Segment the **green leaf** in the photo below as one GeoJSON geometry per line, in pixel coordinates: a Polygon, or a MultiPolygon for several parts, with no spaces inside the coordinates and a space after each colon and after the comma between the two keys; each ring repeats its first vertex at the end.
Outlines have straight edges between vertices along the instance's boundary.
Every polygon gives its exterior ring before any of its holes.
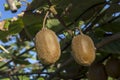
{"type": "Polygon", "coordinates": [[[46,80],[43,78],[38,78],[38,80],[46,80]]]}
{"type": "Polygon", "coordinates": [[[107,32],[116,32],[114,33],[119,32],[120,32],[120,22],[112,22],[114,23],[110,23],[104,26],[101,26],[100,28],[107,32]]]}
{"type": "Polygon", "coordinates": [[[7,31],[8,30],[10,23],[7,19],[4,25],[4,27],[7,31]]]}
{"type": "MultiPolygon", "coordinates": [[[[73,22],[76,18],[91,6],[98,3],[105,1],[103,0],[98,0],[100,1],[92,0],[86,0],[88,1],[84,0],[78,0],[80,1],[76,0],[55,0],[57,1],[53,0],[52,0],[53,4],[57,6],[55,7],[58,13],[61,17],[63,20],[64,21],[67,23],[73,22]]],[[[94,15],[92,14],[95,12],[93,8],[92,11],[87,12],[87,15],[83,16],[86,17],[84,16],[88,17],[87,19],[89,19],[89,17],[88,16],[94,15]]],[[[96,11],[100,9],[97,9],[104,6],[98,6],[100,7],[95,7],[97,8],[96,11]]],[[[82,17],[81,18],[82,20],[82,17]]]]}
{"type": "Polygon", "coordinates": [[[29,80],[31,79],[27,76],[22,76],[24,75],[18,77],[20,78],[18,79],[23,80],[29,80]]]}
{"type": "Polygon", "coordinates": [[[28,26],[26,26],[27,30],[32,37],[34,37],[38,31],[42,28],[42,24],[38,23],[34,23],[36,24],[32,24],[28,26]]]}
{"type": "Polygon", "coordinates": [[[29,58],[25,56],[21,56],[17,58],[20,60],[26,60],[24,59],[29,58]]]}
{"type": "Polygon", "coordinates": [[[99,37],[103,38],[105,33],[105,32],[106,31],[101,28],[96,28],[94,31],[96,37],[97,35],[97,39],[99,37]]]}
{"type": "Polygon", "coordinates": [[[120,5],[116,3],[117,4],[111,4],[109,9],[108,9],[106,13],[109,13],[106,15],[110,15],[110,16],[114,13],[120,12],[120,5]]]}
{"type": "Polygon", "coordinates": [[[6,63],[2,61],[1,63],[0,61],[0,65],[2,65],[6,63]]]}
{"type": "Polygon", "coordinates": [[[2,78],[0,77],[1,80],[9,80],[9,78],[2,78]]]}
{"type": "Polygon", "coordinates": [[[28,6],[26,10],[30,10],[34,11],[36,9],[40,7],[44,7],[42,6],[44,5],[48,2],[45,0],[33,0],[31,4],[28,6]]]}
{"type": "MultiPolygon", "coordinates": [[[[24,25],[26,28],[26,29],[31,36],[32,37],[36,36],[35,35],[42,27],[43,16],[38,14],[35,14],[31,12],[26,12],[22,18],[24,25]]],[[[24,34],[26,34],[25,32],[24,34]]],[[[23,36],[24,36],[24,35],[23,34],[23,36]]]]}
{"type": "Polygon", "coordinates": [[[13,61],[17,64],[21,64],[28,65],[31,63],[29,61],[20,59],[16,59],[13,61]]]}
{"type": "Polygon", "coordinates": [[[31,12],[25,12],[24,16],[22,18],[23,22],[26,27],[31,25],[32,27],[35,27],[33,26],[32,25],[38,23],[40,24],[42,22],[43,18],[40,14],[36,14],[31,12]]]}
{"type": "Polygon", "coordinates": [[[4,8],[6,11],[10,9],[9,5],[8,4],[4,4],[4,8]]]}
{"type": "Polygon", "coordinates": [[[47,24],[46,24],[48,28],[49,28],[56,32],[60,31],[61,29],[65,29],[64,28],[61,24],[58,19],[48,19],[47,22],[47,24]]]}
{"type": "Polygon", "coordinates": [[[20,5],[22,5],[20,1],[16,1],[16,3],[15,3],[18,9],[22,6],[20,5]]]}
{"type": "Polygon", "coordinates": [[[23,23],[21,19],[18,19],[18,20],[10,23],[10,26],[9,23],[8,24],[6,24],[6,27],[9,27],[9,30],[8,31],[0,31],[0,39],[2,40],[7,37],[8,35],[16,34],[16,33],[19,33],[23,29],[24,26],[23,23]],[[9,25],[9,26],[8,26],[9,25]]]}

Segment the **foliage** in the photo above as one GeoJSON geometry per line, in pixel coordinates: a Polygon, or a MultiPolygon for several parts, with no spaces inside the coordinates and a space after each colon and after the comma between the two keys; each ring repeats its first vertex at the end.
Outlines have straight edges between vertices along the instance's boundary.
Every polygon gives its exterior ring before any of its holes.
{"type": "MultiPolygon", "coordinates": [[[[74,80],[83,79],[87,79],[86,73],[87,73],[88,69],[89,68],[81,65],[78,65],[73,59],[71,55],[71,41],[74,35],[80,34],[79,33],[78,28],[81,27],[82,31],[93,39],[96,46],[96,53],[97,57],[95,61],[96,62],[101,62],[105,64],[105,62],[108,58],[112,56],[113,57],[120,58],[120,25],[120,1],[118,0],[34,0],[30,3],[29,3],[25,0],[26,6],[26,10],[17,15],[17,17],[9,18],[11,19],[6,19],[0,22],[0,44],[3,48],[0,47],[0,79],[4,80],[8,80],[9,78],[12,80],[57,80],[64,79],[62,80],[70,79],[74,80]],[[61,48],[61,52],[62,54],[60,58],[55,64],[49,65],[43,65],[38,58],[37,55],[36,51],[34,47],[34,37],[38,31],[42,28],[43,20],[44,17],[47,11],[51,11],[47,18],[46,25],[49,29],[53,30],[57,35],[60,42],[61,48]],[[82,22],[82,24],[79,23],[82,22]]],[[[23,6],[22,4],[23,4],[22,0],[20,0],[21,5],[19,3],[19,6],[23,6]]],[[[109,77],[109,80],[113,78],[109,77]]],[[[10,10],[9,8],[6,10],[10,10]]]]}

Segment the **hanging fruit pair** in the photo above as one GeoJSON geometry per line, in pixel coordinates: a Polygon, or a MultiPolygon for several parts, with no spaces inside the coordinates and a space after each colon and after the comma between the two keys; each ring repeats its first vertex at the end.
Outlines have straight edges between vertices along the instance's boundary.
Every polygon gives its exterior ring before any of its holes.
{"type": "Polygon", "coordinates": [[[80,29],[81,34],[74,37],[72,41],[72,52],[73,50],[72,55],[73,57],[77,63],[84,66],[88,66],[92,64],[92,63],[95,59],[95,47],[93,42],[91,38],[88,36],[82,33],[80,29]]]}
{"type": "MultiPolygon", "coordinates": [[[[41,30],[36,34],[35,38],[35,42],[36,48],[38,55],[39,59],[45,64],[51,64],[56,62],[59,58],[61,53],[60,48],[59,42],[58,42],[56,34],[51,30],[50,30],[46,28],[45,29],[45,25],[46,15],[43,22],[43,26],[42,30],[41,30]]],[[[78,35],[73,38],[72,43],[72,49],[73,53],[72,54],[76,62],[83,65],[87,66],[91,64],[94,61],[95,57],[95,49],[94,44],[91,38],[88,36],[84,34],[80,31],[81,33],[81,35],[78,35]]],[[[48,15],[48,14],[49,13],[45,14],[48,15]]]]}
{"type": "MultiPolygon", "coordinates": [[[[46,64],[50,64],[54,63],[59,59],[60,55],[60,46],[56,35],[53,31],[46,28],[42,28],[42,30],[40,30],[37,34],[35,38],[36,49],[38,53],[38,56],[43,63],[46,64]]],[[[80,35],[78,35],[73,38],[72,43],[72,49],[73,53],[72,54],[76,62],[80,64],[85,66],[89,66],[95,59],[95,49],[94,44],[92,40],[89,36],[83,34],[83,33],[80,35]]]]}
{"type": "MultiPolygon", "coordinates": [[[[61,52],[60,47],[57,36],[56,35],[52,30],[46,28],[45,26],[45,22],[46,18],[45,18],[43,22],[43,26],[42,30],[41,30],[36,34],[35,39],[35,44],[38,55],[38,57],[41,61],[43,64],[50,64],[54,63],[59,59],[61,52]]],[[[49,14],[47,12],[46,16],[49,14]]]]}

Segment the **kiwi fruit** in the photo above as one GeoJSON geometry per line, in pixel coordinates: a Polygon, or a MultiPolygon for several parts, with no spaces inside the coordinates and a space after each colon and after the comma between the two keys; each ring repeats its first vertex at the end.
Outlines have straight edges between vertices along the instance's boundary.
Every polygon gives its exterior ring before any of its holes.
{"type": "Polygon", "coordinates": [[[107,74],[108,74],[108,76],[115,78],[119,78],[120,76],[120,60],[116,58],[111,58],[109,59],[108,59],[105,66],[107,74]]]}
{"type": "Polygon", "coordinates": [[[105,66],[101,63],[97,63],[93,64],[89,67],[87,75],[88,79],[89,80],[107,80],[108,78],[107,74],[105,70],[105,66]]]}
{"type": "Polygon", "coordinates": [[[41,30],[36,34],[35,39],[35,44],[36,50],[38,54],[38,58],[40,59],[42,63],[47,65],[55,63],[59,58],[61,54],[60,46],[58,40],[58,39],[55,33],[51,30],[46,28],[42,28],[42,30],[41,30]]]}
{"type": "Polygon", "coordinates": [[[72,55],[76,62],[81,65],[86,66],[90,66],[91,64],[95,59],[95,47],[93,42],[91,38],[88,36],[82,33],[81,35],[76,35],[78,36],[73,37],[71,46],[72,50],[72,55]]]}

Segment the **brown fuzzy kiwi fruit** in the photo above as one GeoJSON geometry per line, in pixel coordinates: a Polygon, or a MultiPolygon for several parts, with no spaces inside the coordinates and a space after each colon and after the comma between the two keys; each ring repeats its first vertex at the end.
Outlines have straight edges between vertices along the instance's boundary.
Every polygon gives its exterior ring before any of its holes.
{"type": "Polygon", "coordinates": [[[54,63],[59,59],[61,52],[60,47],[56,34],[51,30],[46,28],[42,28],[42,30],[41,30],[36,34],[35,39],[35,46],[38,54],[38,58],[40,59],[43,64],[50,64],[54,63]]]}
{"type": "Polygon", "coordinates": [[[112,58],[107,61],[105,66],[107,74],[109,75],[107,76],[110,76],[114,78],[119,78],[120,76],[120,60],[116,58],[112,58]]]}
{"type": "Polygon", "coordinates": [[[87,76],[88,78],[88,80],[107,80],[108,78],[106,71],[105,73],[105,68],[103,64],[99,63],[95,63],[97,64],[92,64],[89,68],[87,76]]]}
{"type": "Polygon", "coordinates": [[[80,34],[82,35],[78,35],[74,37],[72,41],[72,45],[70,46],[72,46],[72,50],[73,52],[72,53],[73,57],[78,64],[85,66],[89,66],[95,59],[95,47],[93,42],[91,38],[88,36],[84,34],[80,34]]]}

